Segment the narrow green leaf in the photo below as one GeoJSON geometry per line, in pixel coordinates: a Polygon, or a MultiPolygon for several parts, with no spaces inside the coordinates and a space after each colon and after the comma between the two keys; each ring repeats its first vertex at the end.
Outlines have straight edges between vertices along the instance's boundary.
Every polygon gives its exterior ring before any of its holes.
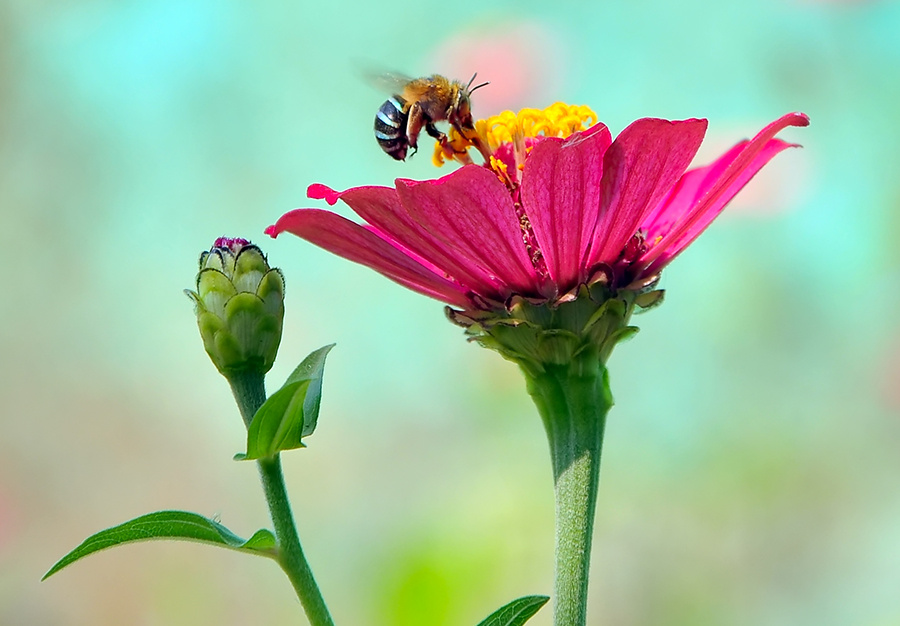
{"type": "Polygon", "coordinates": [[[258,530],[248,541],[240,538],[221,524],[195,513],[180,511],[158,511],[134,519],[114,527],[98,532],[90,537],[55,564],[41,579],[44,580],[68,565],[88,555],[117,545],[155,539],[170,539],[194,541],[218,545],[226,548],[272,557],[277,540],[270,531],[264,529],[258,530]]]}
{"type": "Polygon", "coordinates": [[[321,397],[325,358],[335,344],[331,344],[313,352],[303,360],[288,378],[280,389],[271,395],[255,414],[248,430],[247,449],[246,453],[236,455],[235,460],[253,460],[273,456],[281,451],[305,447],[301,439],[314,431],[317,421],[321,397]]]}
{"type": "Polygon", "coordinates": [[[547,596],[526,596],[515,600],[505,605],[493,613],[484,620],[477,625],[479,626],[521,626],[544,606],[549,599],[547,596]]]}

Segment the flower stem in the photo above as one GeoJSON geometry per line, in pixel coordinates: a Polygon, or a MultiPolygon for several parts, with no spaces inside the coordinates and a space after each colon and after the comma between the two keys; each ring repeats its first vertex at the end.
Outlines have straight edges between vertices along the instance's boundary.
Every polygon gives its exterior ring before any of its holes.
{"type": "Polygon", "coordinates": [[[586,622],[588,582],[592,534],[598,488],[600,459],[606,415],[613,403],[608,383],[607,371],[597,356],[581,354],[573,363],[565,365],[546,365],[541,372],[525,370],[528,389],[541,415],[550,445],[555,485],[556,509],[556,554],[554,620],[555,626],[584,626],[586,622]]]}
{"type": "Polygon", "coordinates": [[[279,454],[272,458],[258,460],[259,470],[279,546],[278,561],[290,580],[298,596],[312,626],[330,626],[334,624],[302,549],[296,529],[284,482],[279,454]]]}
{"type": "Polygon", "coordinates": [[[248,429],[256,412],[266,400],[266,396],[264,380],[264,374],[256,371],[250,371],[237,374],[233,374],[227,377],[245,425],[248,429]]]}
{"type": "MultiPolygon", "coordinates": [[[[333,626],[334,624],[302,549],[297,532],[281,468],[280,457],[277,453],[274,457],[257,460],[257,464],[266,499],[268,504],[278,546],[277,561],[288,577],[300,600],[311,626],[333,626]]],[[[253,416],[266,399],[263,375],[253,374],[249,375],[235,375],[229,378],[236,399],[245,423],[248,428],[253,416]]]]}

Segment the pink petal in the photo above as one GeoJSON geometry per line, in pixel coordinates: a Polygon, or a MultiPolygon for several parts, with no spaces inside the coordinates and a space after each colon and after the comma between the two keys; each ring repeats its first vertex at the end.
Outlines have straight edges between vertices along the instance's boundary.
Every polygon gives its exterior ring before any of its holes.
{"type": "Polygon", "coordinates": [[[527,294],[536,292],[537,276],[523,242],[523,233],[518,221],[509,191],[493,172],[481,166],[468,165],[438,180],[416,181],[397,179],[396,184],[400,200],[412,218],[438,241],[447,253],[453,255],[465,266],[484,273],[485,277],[495,277],[512,292],[527,294]]]}
{"type": "Polygon", "coordinates": [[[461,287],[427,269],[390,243],[359,225],[331,212],[317,209],[297,209],[284,214],[274,225],[267,228],[265,232],[273,237],[285,231],[296,235],[337,255],[369,267],[410,289],[455,306],[468,307],[470,303],[461,287]]]}
{"type": "Polygon", "coordinates": [[[341,198],[341,193],[334,190],[326,185],[318,183],[312,183],[307,190],[307,197],[314,199],[324,199],[331,207],[341,198]]]}
{"type": "Polygon", "coordinates": [[[336,192],[323,185],[317,185],[309,190],[311,197],[325,198],[331,205],[339,198],[350,206],[357,214],[374,227],[375,232],[401,249],[405,250],[423,265],[440,274],[446,273],[469,290],[489,297],[496,296],[503,290],[503,286],[487,272],[466,258],[460,257],[439,238],[421,225],[401,203],[396,190],[392,188],[373,186],[356,187],[343,192],[336,192]]]}
{"type": "MultiPolygon", "coordinates": [[[[781,151],[794,145],[773,138],[777,133],[789,126],[808,126],[809,118],[803,113],[790,113],[769,124],[750,141],[738,144],[711,166],[700,169],[703,178],[692,193],[695,199],[691,204],[687,193],[678,194],[669,201],[672,206],[664,211],[669,216],[677,216],[672,227],[641,259],[640,263],[647,266],[646,272],[655,273],[687,247],[721,212],[727,204],[765,164],[781,151]]],[[[683,187],[688,191],[695,183],[692,179],[683,187]]]]}
{"type": "Polygon", "coordinates": [[[681,220],[694,205],[704,190],[712,184],[738,155],[748,141],[743,141],[730,149],[710,165],[696,168],[687,171],[654,210],[648,214],[640,226],[645,232],[646,240],[651,241],[659,238],[668,233],[675,223],[681,220]]]}
{"type": "Polygon", "coordinates": [[[656,260],[648,268],[647,273],[655,273],[677,256],[705,230],[739,191],[744,187],[761,168],[777,154],[786,148],[797,146],[773,138],[749,165],[713,204],[707,205],[698,201],[718,178],[710,175],[721,169],[718,162],[708,168],[699,168],[688,173],[697,182],[687,181],[683,189],[690,191],[680,193],[674,196],[666,209],[658,218],[666,222],[654,223],[648,227],[648,234],[654,231],[658,233],[655,237],[648,236],[648,241],[663,236],[656,245],[638,263],[644,265],[652,252],[656,260]],[[682,233],[676,237],[666,236],[666,233],[676,231],[682,233]],[[688,228],[681,225],[688,224],[688,228]]]}
{"type": "Polygon", "coordinates": [[[691,119],[680,121],[646,118],[636,121],[620,133],[604,156],[604,164],[601,187],[601,214],[585,266],[590,267],[598,263],[614,262],[650,211],[652,211],[685,171],[699,148],[707,127],[706,119],[691,119]]]}
{"type": "Polygon", "coordinates": [[[525,162],[522,181],[522,201],[551,277],[564,291],[586,277],[580,275],[583,270],[582,262],[587,252],[600,209],[600,177],[603,165],[603,155],[611,143],[610,133],[604,125],[600,124],[589,130],[587,135],[579,133],[566,140],[547,138],[535,145],[525,162]]]}

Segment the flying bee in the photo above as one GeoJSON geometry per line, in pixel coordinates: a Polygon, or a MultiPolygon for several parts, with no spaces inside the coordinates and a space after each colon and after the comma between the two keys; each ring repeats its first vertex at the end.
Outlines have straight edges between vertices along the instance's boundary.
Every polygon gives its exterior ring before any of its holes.
{"type": "MultiPolygon", "coordinates": [[[[423,128],[432,137],[444,144],[447,140],[446,135],[435,127],[436,122],[446,121],[466,138],[474,134],[474,125],[471,112],[470,94],[489,83],[483,83],[471,88],[475,74],[467,85],[437,74],[425,77],[413,79],[398,74],[386,74],[378,77],[377,82],[387,87],[393,95],[382,104],[376,115],[374,125],[375,136],[381,148],[395,160],[405,160],[409,147],[416,153],[418,137],[423,128]]],[[[483,153],[482,146],[476,145],[483,153]]]]}

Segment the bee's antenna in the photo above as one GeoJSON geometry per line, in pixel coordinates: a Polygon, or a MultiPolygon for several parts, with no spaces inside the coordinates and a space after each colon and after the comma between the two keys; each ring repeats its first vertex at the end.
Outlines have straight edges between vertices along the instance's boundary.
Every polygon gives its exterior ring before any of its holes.
{"type": "MultiPolygon", "coordinates": [[[[484,82],[470,89],[467,88],[468,93],[470,94],[476,90],[482,87],[486,86],[490,84],[489,82],[484,82]]],[[[471,85],[471,80],[470,83],[471,85]]]]}
{"type": "Polygon", "coordinates": [[[489,82],[485,82],[480,84],[473,88],[471,86],[475,80],[477,76],[477,71],[472,77],[466,86],[466,94],[470,94],[476,90],[489,84],[489,82]]]}

